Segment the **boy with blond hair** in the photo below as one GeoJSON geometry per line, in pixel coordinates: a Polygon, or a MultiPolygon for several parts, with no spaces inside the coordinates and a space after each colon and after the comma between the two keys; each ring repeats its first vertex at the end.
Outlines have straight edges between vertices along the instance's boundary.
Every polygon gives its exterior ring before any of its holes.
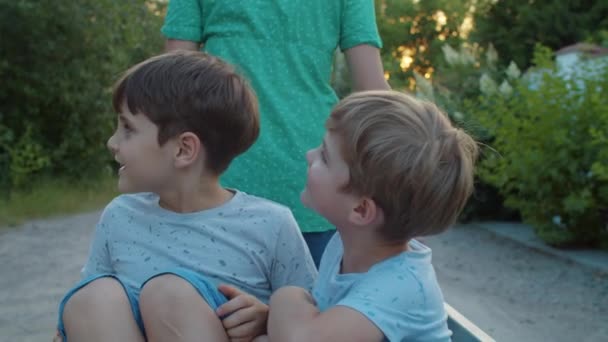
{"type": "Polygon", "coordinates": [[[248,341],[265,332],[268,309],[266,304],[272,292],[285,284],[311,288],[316,270],[298,226],[289,209],[281,205],[236,190],[221,187],[218,179],[233,159],[251,146],[259,134],[259,117],[256,97],[246,82],[232,67],[215,57],[199,52],[178,51],[151,58],[129,69],[114,88],[113,104],[118,116],[118,127],[106,144],[119,165],[118,189],[123,193],[106,207],[97,225],[88,259],[82,271],[82,280],[66,294],[60,305],[58,330],[62,339],[72,341],[248,341]]]}
{"type": "Polygon", "coordinates": [[[328,244],[321,261],[318,279],[311,294],[303,288],[285,287],[274,293],[271,299],[268,332],[270,341],[392,341],[449,341],[451,333],[448,328],[443,298],[431,262],[431,250],[414,238],[443,232],[455,222],[473,189],[473,169],[478,150],[475,141],[463,131],[452,126],[448,118],[433,104],[393,91],[370,91],[350,95],[335,107],[326,123],[327,130],[321,146],[307,153],[308,168],[307,183],[301,195],[302,202],[335,225],[338,231],[328,244]]]}

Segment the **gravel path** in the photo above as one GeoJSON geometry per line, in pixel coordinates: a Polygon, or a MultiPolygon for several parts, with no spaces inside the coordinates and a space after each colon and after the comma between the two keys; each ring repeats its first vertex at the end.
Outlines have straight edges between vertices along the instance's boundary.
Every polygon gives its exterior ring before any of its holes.
{"type": "Polygon", "coordinates": [[[608,341],[608,274],[594,271],[573,263],[537,252],[473,226],[459,226],[439,236],[425,239],[425,243],[433,249],[433,261],[446,301],[498,341],[608,341]]]}
{"type": "Polygon", "coordinates": [[[50,341],[54,333],[57,316],[57,306],[63,294],[79,277],[79,273],[88,252],[90,237],[101,212],[94,212],[70,217],[40,221],[33,221],[14,229],[0,229],[0,342],[27,342],[50,341]]]}
{"type": "MultiPolygon", "coordinates": [[[[423,240],[434,250],[434,262],[446,301],[499,341],[608,341],[608,276],[534,251],[470,226],[459,226],[442,235],[423,240]]],[[[68,217],[30,222],[18,228],[0,230],[0,341],[50,341],[56,320],[57,305],[63,293],[78,279],[79,271],[86,257],[91,234],[100,212],[95,212],[68,217]]]]}

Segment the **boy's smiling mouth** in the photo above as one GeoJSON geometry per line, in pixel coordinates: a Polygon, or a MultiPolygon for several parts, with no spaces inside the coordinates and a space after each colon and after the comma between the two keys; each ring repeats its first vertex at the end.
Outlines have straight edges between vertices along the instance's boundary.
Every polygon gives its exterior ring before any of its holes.
{"type": "Polygon", "coordinates": [[[119,167],[118,172],[120,173],[125,170],[126,166],[126,165],[116,159],[115,160],[119,165],[119,167]]]}

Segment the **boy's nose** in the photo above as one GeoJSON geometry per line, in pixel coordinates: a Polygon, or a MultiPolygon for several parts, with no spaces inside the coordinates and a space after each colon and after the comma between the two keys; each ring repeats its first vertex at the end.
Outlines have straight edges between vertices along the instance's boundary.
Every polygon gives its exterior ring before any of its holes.
{"type": "Polygon", "coordinates": [[[109,150],[113,155],[116,154],[117,150],[117,145],[115,141],[115,135],[112,135],[108,140],[106,145],[109,150]]]}

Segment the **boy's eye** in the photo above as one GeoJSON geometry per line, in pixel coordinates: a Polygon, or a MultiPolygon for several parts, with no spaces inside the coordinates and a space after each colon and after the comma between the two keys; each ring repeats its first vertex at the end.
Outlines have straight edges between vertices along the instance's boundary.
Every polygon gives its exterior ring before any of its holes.
{"type": "Polygon", "coordinates": [[[121,127],[124,132],[129,133],[133,132],[134,130],[132,126],[129,122],[123,120],[119,123],[121,127]]]}
{"type": "Polygon", "coordinates": [[[117,130],[123,132],[123,134],[128,135],[134,132],[134,128],[129,121],[122,117],[122,115],[118,115],[118,123],[117,130]]]}

